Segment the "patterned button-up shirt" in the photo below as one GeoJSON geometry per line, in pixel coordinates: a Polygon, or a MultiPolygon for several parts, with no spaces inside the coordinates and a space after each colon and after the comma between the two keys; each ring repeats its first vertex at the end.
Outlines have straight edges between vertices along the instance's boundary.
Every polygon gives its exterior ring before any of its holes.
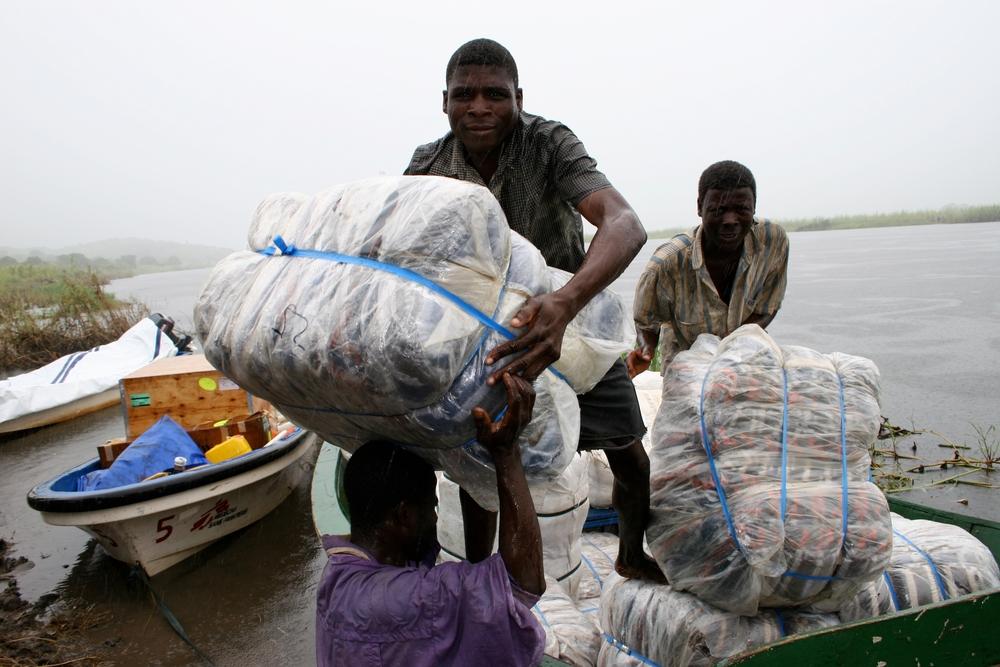
{"type": "Polygon", "coordinates": [[[460,141],[450,132],[441,139],[417,148],[405,173],[409,175],[439,175],[487,186],[500,203],[510,227],[525,237],[542,252],[548,265],[572,272],[579,268],[585,256],[581,216],[575,207],[588,195],[611,185],[577,137],[563,124],[522,112],[515,128],[502,147],[496,172],[487,184],[467,161],[460,141]]]}
{"type": "Polygon", "coordinates": [[[659,330],[659,350],[664,371],[677,353],[690,347],[700,333],[709,333],[724,337],[743,324],[751,315],[772,316],[779,310],[785,292],[789,244],[783,228],[766,221],[755,221],[744,241],[743,252],[737,268],[728,306],[719,295],[704,260],[700,226],[686,234],[680,234],[658,248],[647,264],[637,284],[634,302],[634,318],[637,329],[655,333],[659,330]]]}

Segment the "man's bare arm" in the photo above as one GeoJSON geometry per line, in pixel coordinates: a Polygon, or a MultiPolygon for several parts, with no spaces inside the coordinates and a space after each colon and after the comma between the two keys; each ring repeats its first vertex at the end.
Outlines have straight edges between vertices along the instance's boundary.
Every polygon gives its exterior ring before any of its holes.
{"type": "Polygon", "coordinates": [[[523,468],[517,435],[531,419],[535,394],[529,382],[505,373],[503,377],[508,399],[508,408],[500,422],[492,422],[487,412],[480,407],[474,408],[473,415],[477,429],[477,439],[491,454],[496,469],[499,500],[499,552],[510,576],[524,591],[541,596],[545,588],[540,531],[535,510],[523,468]]]}
{"type": "Polygon", "coordinates": [[[581,267],[563,287],[555,292],[530,298],[515,315],[511,322],[512,327],[527,329],[516,339],[500,345],[490,352],[486,362],[492,364],[512,353],[526,351],[522,356],[490,377],[487,382],[494,385],[505,371],[532,381],[549,365],[560,357],[562,339],[567,325],[596,294],[610,285],[628,266],[646,242],[646,234],[635,212],[616,189],[609,187],[591,193],[578,204],[577,208],[597,229],[581,267]]]}

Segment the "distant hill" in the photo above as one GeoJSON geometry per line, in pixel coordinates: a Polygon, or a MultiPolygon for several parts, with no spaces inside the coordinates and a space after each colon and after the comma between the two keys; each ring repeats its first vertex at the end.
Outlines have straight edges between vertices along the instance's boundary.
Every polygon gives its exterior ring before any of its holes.
{"type": "Polygon", "coordinates": [[[39,247],[23,248],[0,246],[0,257],[9,256],[21,261],[30,256],[36,256],[44,260],[50,261],[60,256],[75,254],[83,255],[90,259],[102,258],[113,261],[124,256],[133,256],[139,259],[152,258],[164,264],[169,259],[172,265],[184,268],[195,268],[213,265],[236,249],[190,243],[134,238],[118,238],[54,248],[43,248],[39,247]]]}

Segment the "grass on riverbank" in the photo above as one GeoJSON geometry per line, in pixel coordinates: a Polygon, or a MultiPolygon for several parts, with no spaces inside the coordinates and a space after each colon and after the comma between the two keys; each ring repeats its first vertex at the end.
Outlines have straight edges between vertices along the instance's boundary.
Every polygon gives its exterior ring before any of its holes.
{"type": "Polygon", "coordinates": [[[0,267],[0,369],[7,370],[36,368],[67,354],[113,341],[146,314],[146,308],[140,303],[119,301],[103,290],[104,278],[91,270],[66,269],[50,266],[17,265],[0,267]]]}
{"type": "MultiPolygon", "coordinates": [[[[773,219],[787,231],[815,231],[883,227],[990,222],[1000,221],[1000,204],[980,206],[950,206],[941,209],[884,213],[792,219],[773,219]]],[[[681,232],[689,231],[689,227],[663,230],[656,230],[649,232],[649,238],[669,238],[681,232]]]]}

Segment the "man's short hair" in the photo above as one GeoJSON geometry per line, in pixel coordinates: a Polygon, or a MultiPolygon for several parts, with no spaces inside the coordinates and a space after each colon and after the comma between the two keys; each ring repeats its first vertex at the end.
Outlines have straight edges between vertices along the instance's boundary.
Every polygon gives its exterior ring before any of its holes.
{"type": "Polygon", "coordinates": [[[698,200],[701,202],[709,189],[726,190],[733,190],[747,187],[751,189],[755,203],[757,199],[757,193],[755,180],[753,174],[746,166],[731,160],[726,160],[712,164],[701,174],[698,187],[698,200]]]}
{"type": "Polygon", "coordinates": [[[418,456],[404,449],[402,445],[389,441],[370,441],[360,448],[350,457],[344,472],[343,483],[353,532],[359,532],[372,528],[387,518],[392,510],[401,502],[419,500],[427,491],[429,481],[434,475],[434,469],[418,456]]]}
{"type": "Polygon", "coordinates": [[[517,67],[513,57],[507,49],[495,41],[487,38],[479,38],[470,41],[459,47],[450,58],[446,68],[446,87],[450,81],[452,75],[458,67],[468,65],[491,66],[503,68],[511,78],[516,89],[519,85],[517,67]]]}

